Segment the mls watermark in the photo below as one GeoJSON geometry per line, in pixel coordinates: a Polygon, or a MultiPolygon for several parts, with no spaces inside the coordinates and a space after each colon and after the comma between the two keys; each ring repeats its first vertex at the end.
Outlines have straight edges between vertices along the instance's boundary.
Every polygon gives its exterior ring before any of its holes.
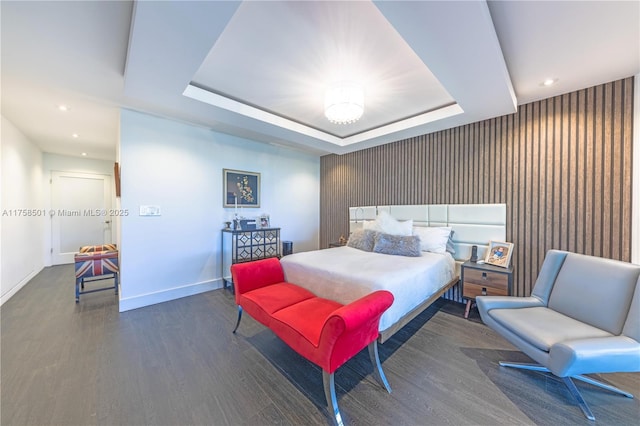
{"type": "Polygon", "coordinates": [[[71,217],[95,217],[116,216],[120,216],[124,217],[129,215],[129,209],[4,209],[2,212],[2,217],[42,217],[46,216],[71,217]]]}

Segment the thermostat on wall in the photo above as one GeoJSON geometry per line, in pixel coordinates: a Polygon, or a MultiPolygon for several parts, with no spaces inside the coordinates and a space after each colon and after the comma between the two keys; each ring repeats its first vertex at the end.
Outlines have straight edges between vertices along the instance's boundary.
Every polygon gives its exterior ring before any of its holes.
{"type": "Polygon", "coordinates": [[[139,215],[142,216],[159,216],[161,215],[161,211],[160,206],[146,205],[142,205],[140,206],[139,215]]]}

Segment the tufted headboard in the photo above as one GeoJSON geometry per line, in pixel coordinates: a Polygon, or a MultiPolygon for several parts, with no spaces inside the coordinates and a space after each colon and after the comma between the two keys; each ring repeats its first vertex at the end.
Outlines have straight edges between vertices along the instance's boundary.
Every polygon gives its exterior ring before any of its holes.
{"type": "Polygon", "coordinates": [[[375,220],[377,213],[384,210],[391,214],[396,220],[407,220],[412,219],[414,226],[450,226],[454,232],[452,237],[455,249],[454,258],[460,262],[468,260],[471,255],[471,247],[474,245],[478,246],[478,258],[483,259],[488,248],[489,241],[506,241],[506,204],[433,204],[431,205],[363,206],[349,207],[350,233],[362,227],[364,221],[375,220]]]}

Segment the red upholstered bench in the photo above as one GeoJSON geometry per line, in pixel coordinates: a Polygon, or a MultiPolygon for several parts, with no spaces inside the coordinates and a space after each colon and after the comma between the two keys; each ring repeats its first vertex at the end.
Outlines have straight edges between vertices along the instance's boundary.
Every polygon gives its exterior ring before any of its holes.
{"type": "Polygon", "coordinates": [[[232,265],[231,270],[238,310],[237,324],[233,331],[235,333],[240,323],[243,310],[267,327],[299,354],[322,368],[325,395],[332,417],[337,424],[341,425],[342,421],[335,394],[334,373],[337,369],[367,346],[374,369],[374,375],[387,391],[391,391],[380,364],[377,348],[378,327],[380,317],[393,302],[393,295],[387,291],[376,291],[347,305],[317,297],[313,293],[294,284],[285,281],[284,273],[277,257],[257,261],[232,265]]]}

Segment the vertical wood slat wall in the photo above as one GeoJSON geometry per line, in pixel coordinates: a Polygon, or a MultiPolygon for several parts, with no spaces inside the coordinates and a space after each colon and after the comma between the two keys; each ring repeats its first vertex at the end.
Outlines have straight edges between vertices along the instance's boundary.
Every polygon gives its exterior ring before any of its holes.
{"type": "Polygon", "coordinates": [[[322,248],[348,233],[348,207],[362,205],[507,203],[507,240],[515,244],[513,259],[515,295],[526,296],[530,294],[547,250],[558,249],[627,261],[631,260],[631,241],[633,76],[621,80],[520,106],[517,113],[343,155],[329,155],[321,158],[321,203],[320,243],[322,248]]]}

